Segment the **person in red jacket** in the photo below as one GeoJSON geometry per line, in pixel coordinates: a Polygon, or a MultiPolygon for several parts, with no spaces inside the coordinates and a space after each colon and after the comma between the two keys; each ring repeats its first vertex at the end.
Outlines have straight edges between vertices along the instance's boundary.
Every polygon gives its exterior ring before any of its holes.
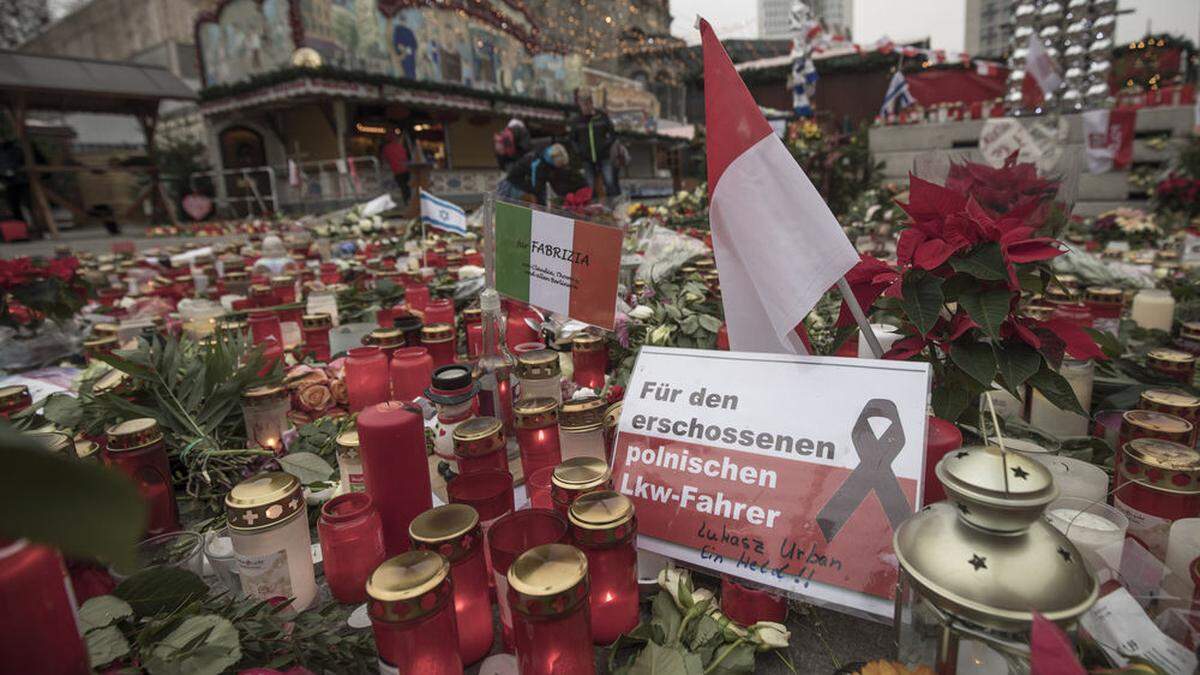
{"type": "Polygon", "coordinates": [[[411,194],[409,166],[409,152],[402,131],[398,128],[394,128],[381,150],[382,157],[387,163],[393,174],[395,180],[400,189],[403,199],[406,204],[411,200],[411,194]]]}

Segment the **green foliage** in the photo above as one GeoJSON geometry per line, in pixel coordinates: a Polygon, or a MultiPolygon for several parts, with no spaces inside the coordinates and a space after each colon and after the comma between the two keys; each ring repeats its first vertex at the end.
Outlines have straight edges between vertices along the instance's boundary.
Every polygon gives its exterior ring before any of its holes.
{"type": "Polygon", "coordinates": [[[936,323],[943,305],[944,297],[942,290],[943,282],[942,278],[929,274],[914,273],[906,276],[903,281],[902,289],[903,295],[901,302],[908,318],[922,335],[928,334],[936,323]]]}

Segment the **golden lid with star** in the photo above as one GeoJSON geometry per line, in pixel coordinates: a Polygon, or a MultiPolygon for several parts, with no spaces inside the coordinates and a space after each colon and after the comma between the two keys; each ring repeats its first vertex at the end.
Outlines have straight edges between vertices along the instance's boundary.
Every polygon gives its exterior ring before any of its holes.
{"type": "Polygon", "coordinates": [[[424,511],[412,520],[409,527],[409,534],[415,548],[436,551],[453,564],[467,557],[477,550],[482,543],[482,533],[477,510],[466,504],[452,503],[424,511]]]}
{"type": "Polygon", "coordinates": [[[521,554],[511,565],[508,572],[508,582],[513,593],[513,610],[526,615],[547,617],[567,614],[588,596],[588,569],[586,556],[576,547],[564,544],[551,543],[537,546],[521,554]]]}
{"type": "Polygon", "coordinates": [[[229,527],[234,530],[245,531],[262,530],[288,521],[298,514],[304,513],[306,508],[300,481],[293,475],[280,471],[260,473],[237,484],[230,491],[225,500],[229,527]]]}
{"type": "Polygon", "coordinates": [[[389,623],[401,623],[415,620],[434,613],[444,608],[451,595],[451,586],[448,580],[450,569],[449,562],[437,552],[428,550],[412,550],[383,562],[372,572],[367,581],[366,588],[369,597],[368,612],[373,620],[389,623]]]}

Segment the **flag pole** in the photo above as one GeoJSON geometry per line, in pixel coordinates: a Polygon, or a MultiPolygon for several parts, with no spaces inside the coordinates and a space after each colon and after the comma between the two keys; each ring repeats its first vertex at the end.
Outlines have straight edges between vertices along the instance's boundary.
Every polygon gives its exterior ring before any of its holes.
{"type": "Polygon", "coordinates": [[[860,329],[862,335],[866,340],[876,360],[882,358],[883,354],[882,348],[870,325],[868,320],[844,276],[838,279],[837,287],[860,329]]]}
{"type": "MultiPolygon", "coordinates": [[[[426,236],[427,236],[425,219],[423,215],[418,215],[421,223],[421,236],[422,268],[428,267],[427,256],[427,247],[426,236]]],[[[419,186],[417,193],[419,208],[421,204],[421,196],[423,192],[423,188],[419,186]]],[[[417,212],[420,214],[420,208],[417,212]]]]}

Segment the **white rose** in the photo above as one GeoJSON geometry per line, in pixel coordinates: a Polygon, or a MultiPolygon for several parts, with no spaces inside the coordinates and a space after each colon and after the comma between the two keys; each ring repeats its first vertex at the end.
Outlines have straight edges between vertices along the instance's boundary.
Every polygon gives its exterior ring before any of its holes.
{"type": "Polygon", "coordinates": [[[766,651],[770,649],[787,648],[790,638],[790,631],[782,624],[766,621],[761,621],[749,627],[759,651],[766,651]]]}
{"type": "Polygon", "coordinates": [[[643,321],[651,318],[654,314],[653,309],[648,306],[639,305],[628,312],[629,318],[636,320],[643,321]]]}
{"type": "Polygon", "coordinates": [[[463,265],[458,272],[458,278],[461,280],[477,278],[483,276],[485,272],[484,268],[472,265],[463,265]]]}

